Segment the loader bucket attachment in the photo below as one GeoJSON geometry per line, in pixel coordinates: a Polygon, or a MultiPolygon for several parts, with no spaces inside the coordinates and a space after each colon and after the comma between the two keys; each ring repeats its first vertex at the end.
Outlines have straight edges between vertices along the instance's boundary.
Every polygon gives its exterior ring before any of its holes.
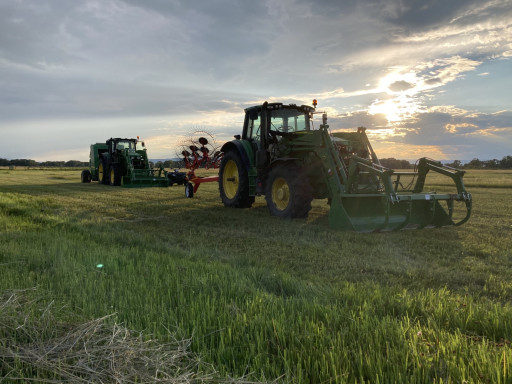
{"type": "Polygon", "coordinates": [[[455,225],[461,225],[469,219],[471,211],[471,200],[465,200],[466,214],[461,220],[454,221],[452,217],[453,205],[458,198],[453,195],[427,194],[410,194],[406,195],[399,195],[398,201],[392,202],[385,196],[379,195],[370,195],[343,197],[333,200],[329,214],[329,224],[333,229],[350,230],[361,232],[369,232],[388,231],[404,229],[417,229],[455,225]]]}
{"type": "Polygon", "coordinates": [[[165,174],[161,170],[155,169],[131,169],[128,175],[122,177],[121,182],[121,186],[130,188],[149,187],[168,187],[168,180],[165,174]]]}
{"type": "Polygon", "coordinates": [[[352,230],[362,232],[381,231],[459,225],[465,223],[470,217],[472,206],[472,197],[465,189],[463,181],[464,171],[445,166],[440,162],[426,158],[419,158],[416,169],[412,172],[398,172],[381,165],[365,133],[365,128],[360,127],[356,132],[341,132],[332,134],[328,150],[331,156],[326,156],[328,169],[337,171],[331,173],[329,186],[331,201],[331,208],[329,214],[329,223],[331,227],[343,230],[352,230]],[[434,183],[428,187],[436,187],[448,188],[450,192],[425,191],[426,178],[429,171],[434,177],[434,183]],[[455,204],[459,204],[455,210],[455,204]]]}
{"type": "MultiPolygon", "coordinates": [[[[463,224],[469,219],[472,207],[472,199],[470,194],[466,192],[462,179],[464,172],[445,166],[438,162],[423,157],[419,161],[418,172],[395,172],[376,165],[362,159],[354,159],[357,166],[351,167],[354,173],[360,173],[363,169],[367,176],[374,176],[373,180],[378,180],[376,187],[381,189],[376,193],[357,193],[361,190],[356,183],[348,186],[351,193],[341,193],[332,199],[329,215],[329,222],[330,226],[337,229],[364,232],[387,231],[405,229],[419,229],[429,227],[439,227],[463,224]],[[423,191],[426,175],[430,170],[452,178],[458,193],[447,193],[427,192],[423,191]],[[399,180],[401,176],[411,176],[417,179],[414,190],[398,191],[399,182],[391,180],[393,176],[399,180]],[[461,218],[455,219],[453,215],[455,203],[464,205],[465,213],[461,218]]],[[[350,173],[348,179],[358,180],[350,173]]]]}

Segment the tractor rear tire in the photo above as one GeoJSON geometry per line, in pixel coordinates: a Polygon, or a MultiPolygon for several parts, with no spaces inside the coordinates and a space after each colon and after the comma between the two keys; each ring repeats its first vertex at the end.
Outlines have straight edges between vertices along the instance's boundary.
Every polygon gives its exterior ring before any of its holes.
{"type": "Polygon", "coordinates": [[[313,191],[309,181],[303,174],[297,165],[284,163],[277,166],[270,171],[267,181],[265,191],[265,197],[270,213],[275,216],[282,218],[306,218],[311,208],[311,202],[313,199],[313,191]]]}
{"type": "Polygon", "coordinates": [[[110,168],[109,176],[109,184],[112,186],[120,186],[121,184],[121,174],[119,165],[115,164],[112,164],[110,168]]]}
{"type": "Polygon", "coordinates": [[[109,166],[108,161],[106,158],[102,157],[99,163],[98,168],[98,179],[99,183],[104,184],[109,184],[109,166]]]}
{"type": "Polygon", "coordinates": [[[84,183],[90,183],[91,181],[91,172],[88,170],[83,170],[81,174],[81,182],[84,183]]]}
{"type": "Polygon", "coordinates": [[[225,153],[220,165],[219,174],[219,189],[221,200],[226,207],[245,208],[251,207],[254,201],[254,196],[249,196],[249,183],[248,172],[239,155],[237,152],[233,150],[225,153]]]}

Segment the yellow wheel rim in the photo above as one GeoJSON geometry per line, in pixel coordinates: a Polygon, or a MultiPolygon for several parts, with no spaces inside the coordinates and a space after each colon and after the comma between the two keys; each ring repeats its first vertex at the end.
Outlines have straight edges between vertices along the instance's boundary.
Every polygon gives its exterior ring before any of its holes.
{"type": "Polygon", "coordinates": [[[113,169],[111,169],[110,174],[110,184],[113,185],[114,185],[115,179],[115,173],[113,169]]]}
{"type": "Polygon", "coordinates": [[[103,174],[104,172],[102,163],[101,162],[98,166],[98,178],[100,182],[103,180],[103,174]]]}
{"type": "Polygon", "coordinates": [[[290,201],[289,187],[287,181],[283,178],[280,177],[275,179],[272,185],[272,201],[275,205],[277,209],[282,211],[286,209],[289,205],[290,201]]]}
{"type": "Polygon", "coordinates": [[[234,199],[238,191],[239,186],[239,182],[238,169],[236,162],[230,159],[226,164],[224,168],[223,175],[223,187],[225,195],[229,199],[234,199]]]}

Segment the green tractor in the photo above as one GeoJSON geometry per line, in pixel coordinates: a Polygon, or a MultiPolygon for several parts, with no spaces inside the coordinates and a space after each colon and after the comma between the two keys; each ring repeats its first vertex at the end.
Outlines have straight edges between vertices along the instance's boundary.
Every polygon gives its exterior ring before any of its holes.
{"type": "Polygon", "coordinates": [[[155,186],[168,187],[168,181],[167,174],[163,168],[155,169],[151,168],[144,143],[136,139],[116,138],[112,138],[103,143],[98,143],[90,145],[90,154],[89,169],[82,171],[81,180],[84,183],[91,182],[91,180],[114,186],[133,187],[151,187],[155,186]]]}
{"type": "Polygon", "coordinates": [[[327,199],[330,209],[328,218],[331,228],[364,232],[460,225],[469,219],[473,200],[463,185],[463,171],[444,166],[439,162],[426,158],[419,158],[415,172],[397,172],[382,166],[371,146],[364,128],[360,127],[357,131],[330,133],[326,114],[322,114],[322,123],[317,129],[313,129],[314,106],[266,103],[245,109],[245,117],[242,135],[223,145],[224,156],[219,169],[219,191],[223,204],[228,207],[247,208],[252,206],[256,196],[264,195],[271,215],[283,218],[304,218],[308,216],[313,199],[327,199]],[[427,174],[431,171],[452,179],[455,193],[440,193],[433,191],[423,191],[427,174]],[[454,213],[455,202],[463,204],[460,220],[454,213]],[[404,188],[403,181],[406,177],[412,179],[404,188]]]}

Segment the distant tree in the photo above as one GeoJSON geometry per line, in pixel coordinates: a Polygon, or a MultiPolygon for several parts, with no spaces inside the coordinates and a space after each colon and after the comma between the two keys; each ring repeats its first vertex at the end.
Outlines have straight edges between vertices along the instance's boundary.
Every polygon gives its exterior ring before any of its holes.
{"type": "Polygon", "coordinates": [[[493,169],[498,169],[499,167],[500,161],[496,159],[492,159],[492,160],[483,161],[483,166],[484,168],[493,169]]]}
{"type": "Polygon", "coordinates": [[[506,156],[502,158],[502,159],[499,163],[499,167],[502,169],[512,169],[512,156],[506,156]]]}
{"type": "Polygon", "coordinates": [[[405,160],[400,160],[393,158],[387,158],[383,159],[380,159],[381,164],[385,167],[393,169],[408,169],[413,168],[413,166],[409,161],[405,160]]]}
{"type": "Polygon", "coordinates": [[[2,158],[0,158],[0,166],[8,166],[10,165],[10,161],[6,159],[2,158]]]}
{"type": "Polygon", "coordinates": [[[31,167],[38,166],[38,164],[35,160],[29,159],[13,159],[15,160],[10,160],[9,165],[20,166],[26,166],[31,167]]]}
{"type": "Polygon", "coordinates": [[[401,160],[401,164],[400,169],[409,169],[413,168],[413,166],[409,161],[405,160],[401,160]]]}
{"type": "Polygon", "coordinates": [[[83,162],[76,160],[69,160],[71,161],[67,161],[65,164],[66,167],[84,167],[88,166],[88,164],[87,162],[83,162]]]}
{"type": "Polygon", "coordinates": [[[39,163],[40,166],[45,167],[63,167],[65,166],[65,162],[63,161],[47,161],[39,163]]]}
{"type": "Polygon", "coordinates": [[[455,168],[463,168],[463,165],[461,161],[459,160],[455,160],[451,163],[446,163],[447,166],[455,168]]]}
{"type": "Polygon", "coordinates": [[[470,162],[465,165],[466,168],[475,168],[473,169],[483,168],[484,163],[480,160],[477,158],[475,158],[470,161],[470,162]]]}

